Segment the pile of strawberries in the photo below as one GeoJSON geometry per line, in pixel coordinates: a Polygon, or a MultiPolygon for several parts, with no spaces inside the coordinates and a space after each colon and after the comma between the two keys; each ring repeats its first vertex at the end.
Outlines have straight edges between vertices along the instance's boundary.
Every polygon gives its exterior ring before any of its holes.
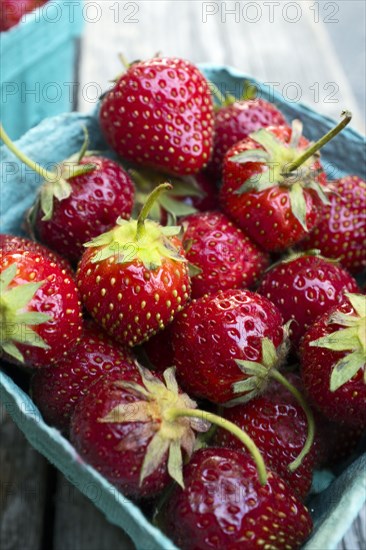
{"type": "Polygon", "coordinates": [[[37,199],[26,218],[32,240],[3,234],[0,243],[1,296],[0,305],[3,362],[32,370],[30,393],[46,421],[69,437],[80,456],[131,499],[157,499],[154,521],[183,550],[266,548],[276,550],[298,549],[311,534],[312,520],[303,502],[309,493],[314,469],[339,462],[354,451],[366,427],[366,298],[353,277],[366,267],[365,182],[353,175],[328,183],[318,150],[337,134],[352,118],[347,111],[338,125],[315,144],[302,137],[301,121],[286,121],[275,105],[261,99],[224,97],[217,103],[220,93],[191,63],[179,59],[159,58],[132,64],[102,99],[99,114],[101,131],[120,162],[89,150],[87,131],[82,150],[50,172],[19,152],[1,127],[1,137],[10,150],[44,178],[37,199]]]}

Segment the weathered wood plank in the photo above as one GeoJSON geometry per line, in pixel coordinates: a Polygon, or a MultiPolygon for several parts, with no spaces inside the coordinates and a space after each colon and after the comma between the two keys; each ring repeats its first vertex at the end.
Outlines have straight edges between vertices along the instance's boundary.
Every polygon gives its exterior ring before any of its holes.
{"type": "Polygon", "coordinates": [[[46,497],[46,479],[47,463],[37,452],[33,450],[19,430],[5,411],[5,407],[1,404],[0,409],[0,545],[3,550],[42,550],[43,531],[46,497]]]}
{"type": "Polygon", "coordinates": [[[338,547],[338,550],[362,550],[366,548],[366,504],[362,509],[360,513],[350,529],[345,536],[341,543],[338,547]]]}
{"type": "Polygon", "coordinates": [[[85,497],[60,474],[58,480],[57,492],[54,499],[57,503],[54,528],[54,541],[53,550],[133,550],[134,546],[126,534],[125,534],[118,528],[108,523],[103,514],[94,506],[92,502],[85,497]]]}
{"type": "MultiPolygon", "coordinates": [[[[347,107],[354,112],[353,126],[363,129],[363,121],[345,73],[334,52],[324,25],[331,15],[321,6],[318,14],[314,12],[314,1],[297,2],[298,12],[278,6],[271,16],[270,7],[259,2],[232,3],[175,1],[137,1],[128,4],[135,6],[135,11],[132,16],[131,8],[124,10],[127,4],[122,1],[117,15],[115,2],[103,1],[98,22],[87,23],[83,41],[83,55],[81,69],[80,109],[85,112],[92,108],[91,95],[91,83],[96,83],[100,90],[108,89],[112,78],[122,70],[116,55],[122,51],[128,59],[147,58],[159,50],[165,54],[185,57],[197,62],[207,61],[236,66],[246,72],[266,82],[273,83],[273,87],[291,101],[303,101],[324,114],[337,118],[343,108],[347,107]],[[245,4],[251,4],[252,8],[245,11],[245,4]],[[236,13],[228,12],[236,5],[236,13]],[[295,17],[300,17],[299,21],[294,23],[295,17]]],[[[342,17],[342,1],[337,16],[342,17]]]]}

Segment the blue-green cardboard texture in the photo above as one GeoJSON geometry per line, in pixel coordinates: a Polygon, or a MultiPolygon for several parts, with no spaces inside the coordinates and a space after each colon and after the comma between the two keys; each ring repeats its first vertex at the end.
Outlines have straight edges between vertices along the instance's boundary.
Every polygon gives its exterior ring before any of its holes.
{"type": "Polygon", "coordinates": [[[84,22],[83,11],[83,0],[68,1],[62,0],[51,0],[53,1],[25,15],[17,25],[0,34],[1,119],[9,134],[13,139],[17,139],[27,130],[41,122],[44,118],[53,116],[72,110],[74,101],[75,89],[77,39],[81,34],[84,22]]]}
{"type": "MultiPolygon", "coordinates": [[[[82,492],[92,500],[97,507],[101,509],[109,520],[127,532],[139,550],[174,550],[176,546],[148,521],[137,506],[124,497],[97,472],[82,461],[68,441],[57,431],[44,423],[38,410],[29,397],[5,373],[0,373],[0,397],[8,411],[33,446],[47,458],[82,492]]],[[[334,550],[357,515],[366,499],[366,453],[362,454],[335,479],[329,487],[310,500],[309,507],[314,519],[314,531],[303,550],[334,550]]],[[[72,113],[45,120],[25,135],[17,144],[24,152],[41,164],[48,165],[59,162],[76,152],[83,142],[83,124],[89,129],[92,149],[105,150],[106,145],[101,135],[96,114],[88,116],[72,113]]],[[[1,147],[1,193],[0,209],[2,233],[22,234],[23,213],[32,205],[40,181],[39,177],[20,165],[13,155],[1,147]]],[[[334,121],[320,115],[303,105],[286,103],[278,94],[273,94],[262,84],[234,69],[205,64],[200,66],[207,77],[224,91],[234,93],[239,97],[244,79],[249,79],[256,84],[263,98],[273,100],[289,119],[300,118],[304,124],[304,135],[314,141],[334,125],[334,121]]],[[[331,178],[335,178],[347,173],[353,173],[365,178],[365,138],[349,128],[324,148],[322,158],[331,178]]],[[[329,472],[318,476],[323,484],[329,476],[329,472]]]]}

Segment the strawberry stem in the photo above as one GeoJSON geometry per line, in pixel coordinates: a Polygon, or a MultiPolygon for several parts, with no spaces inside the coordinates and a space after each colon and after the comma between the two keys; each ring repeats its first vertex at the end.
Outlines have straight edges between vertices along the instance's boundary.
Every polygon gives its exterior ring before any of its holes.
{"type": "Polygon", "coordinates": [[[270,372],[270,376],[276,380],[284,386],[295,398],[301,406],[306,416],[307,420],[308,427],[307,436],[305,443],[302,450],[298,456],[288,467],[291,472],[294,472],[301,464],[304,458],[310,451],[314,440],[315,428],[313,413],[300,392],[276,369],[272,369],[270,372]]]}
{"type": "Polygon", "coordinates": [[[146,201],[138,217],[137,224],[136,241],[140,240],[145,234],[145,222],[152,207],[155,202],[162,192],[173,189],[173,186],[169,183],[165,183],[158,186],[151,192],[146,201]]]}
{"type": "Polygon", "coordinates": [[[85,155],[89,147],[90,143],[89,135],[88,130],[86,126],[83,126],[84,137],[84,141],[80,151],[78,155],[78,164],[81,162],[85,155]]]}
{"type": "Polygon", "coordinates": [[[8,135],[3,127],[0,122],[0,138],[11,152],[22,162],[28,166],[45,180],[50,182],[54,182],[57,176],[53,172],[49,171],[28,157],[18,149],[14,143],[8,135]]]}
{"type": "Polygon", "coordinates": [[[127,58],[123,53],[119,53],[118,56],[119,59],[121,63],[125,69],[126,71],[130,68],[130,64],[127,59],[127,58]]]}
{"type": "Polygon", "coordinates": [[[305,152],[292,162],[286,167],[286,174],[292,172],[298,168],[308,159],[312,156],[319,150],[327,143],[331,140],[345,128],[350,122],[352,118],[352,113],[348,111],[343,111],[340,115],[344,118],[332,129],[319,140],[309,147],[305,152]]]}
{"type": "Polygon", "coordinates": [[[260,452],[253,440],[246,433],[233,423],[213,413],[201,410],[187,409],[180,409],[170,408],[165,414],[168,420],[173,421],[180,417],[189,417],[201,419],[209,422],[228,431],[238,438],[248,450],[252,457],[256,465],[259,479],[261,485],[265,485],[267,482],[267,473],[265,464],[260,452]]]}

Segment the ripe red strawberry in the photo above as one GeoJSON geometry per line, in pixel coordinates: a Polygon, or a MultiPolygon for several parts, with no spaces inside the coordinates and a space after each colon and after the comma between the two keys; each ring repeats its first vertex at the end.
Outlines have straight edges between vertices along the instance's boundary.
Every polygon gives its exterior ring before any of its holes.
{"type": "Polygon", "coordinates": [[[181,242],[177,236],[181,228],[173,227],[163,227],[150,220],[145,219],[156,197],[163,191],[170,188],[170,184],[163,184],[154,190],[141,212],[138,220],[127,221],[119,219],[115,228],[86,244],[87,248],[83,255],[78,268],[77,279],[83,302],[92,317],[118,342],[132,346],[142,343],[173,320],[176,313],[180,311],[188,300],[190,295],[190,281],[187,261],[181,254],[181,242]]]}
{"type": "Polygon", "coordinates": [[[155,58],[147,61],[133,63],[119,79],[112,90],[106,94],[101,103],[100,116],[100,125],[109,145],[122,157],[136,163],[161,169],[168,173],[182,175],[197,173],[206,165],[211,155],[213,136],[213,105],[208,83],[196,67],[188,61],[175,58],[155,58]]]}
{"type": "Polygon", "coordinates": [[[366,266],[366,213],[365,206],[366,182],[357,176],[347,176],[335,182],[334,187],[335,194],[330,196],[331,204],[327,207],[323,218],[320,223],[299,246],[302,250],[317,249],[326,257],[337,259],[353,274],[361,272],[366,266]]]}
{"type": "Polygon", "coordinates": [[[74,274],[68,261],[58,254],[40,243],[33,241],[23,237],[6,234],[0,234],[0,248],[3,253],[12,252],[16,252],[20,250],[32,252],[44,256],[49,260],[57,264],[61,269],[65,271],[70,278],[74,278],[74,274]]]}
{"type": "Polygon", "coordinates": [[[51,172],[41,167],[20,153],[1,127],[0,135],[4,142],[15,155],[42,176],[45,181],[40,190],[38,200],[30,212],[29,219],[31,230],[45,244],[74,263],[79,260],[83,251],[83,243],[112,228],[115,224],[118,217],[129,219],[133,208],[134,186],[127,172],[117,163],[107,158],[99,156],[84,156],[88,146],[88,139],[87,135],[82,149],[79,155],[66,160],[58,166],[57,172],[51,172]]]}
{"type": "Polygon", "coordinates": [[[79,399],[87,394],[92,383],[106,375],[117,372],[123,380],[125,375],[129,380],[134,373],[136,380],[140,378],[139,372],[129,351],[115,344],[105,335],[100,334],[100,330],[91,324],[85,327],[79,343],[75,348],[68,353],[66,357],[50,368],[39,369],[33,376],[31,383],[31,395],[47,423],[56,427],[66,433],[68,432],[71,416],[79,399]]]}
{"type": "Polygon", "coordinates": [[[30,12],[40,7],[45,4],[49,0],[0,0],[0,32],[8,30],[19,23],[19,22],[25,14],[30,12]]]}
{"type": "Polygon", "coordinates": [[[364,295],[346,293],[342,303],[336,306],[324,314],[314,325],[309,328],[302,341],[300,350],[303,382],[310,399],[317,408],[330,420],[346,425],[366,428],[366,379],[366,299],[364,295]]]}
{"type": "MultiPolygon", "coordinates": [[[[192,395],[205,398],[215,403],[224,403],[244,394],[254,394],[255,382],[240,369],[244,362],[251,362],[254,367],[256,362],[267,361],[267,357],[263,357],[263,340],[268,340],[277,349],[284,343],[284,334],[281,315],[277,308],[267,299],[249,290],[222,290],[216,294],[193,300],[176,319],[171,328],[177,376],[183,387],[192,395]],[[248,388],[244,387],[242,391],[235,391],[243,380],[250,380],[248,388]]],[[[258,382],[260,388],[262,383],[258,382]]],[[[274,360],[278,358],[270,357],[274,360]]]]}
{"type": "MultiPolygon", "coordinates": [[[[252,400],[248,403],[225,409],[223,413],[224,417],[232,422],[249,434],[260,450],[266,464],[272,471],[276,471],[292,488],[300,498],[305,498],[311,487],[313,466],[317,463],[317,445],[313,443],[311,450],[303,459],[300,466],[293,472],[289,470],[289,466],[299,455],[304,447],[307,437],[308,428],[306,415],[302,408],[292,395],[279,384],[280,392],[276,392],[276,383],[272,383],[268,388],[265,394],[252,400]]],[[[220,446],[238,450],[245,450],[240,442],[227,431],[220,429],[215,434],[214,443],[220,446]]]]}
{"type": "Polygon", "coordinates": [[[77,289],[73,280],[51,260],[39,254],[20,250],[16,252],[0,252],[1,291],[0,304],[0,317],[1,325],[0,344],[2,351],[10,362],[20,363],[28,366],[39,367],[47,366],[60,360],[63,355],[67,354],[78,341],[82,332],[81,309],[77,289]]]}
{"type": "MultiPolygon", "coordinates": [[[[214,210],[217,207],[218,195],[216,184],[212,182],[206,172],[200,172],[197,174],[184,177],[169,177],[169,182],[174,186],[171,190],[158,198],[150,213],[150,218],[164,225],[170,221],[200,211],[214,210]]],[[[139,170],[131,169],[129,171],[136,186],[136,205],[142,207],[146,201],[148,196],[156,186],[166,181],[167,177],[163,173],[155,171],[150,168],[146,169],[139,167],[139,170]]]]}
{"type": "Polygon", "coordinates": [[[216,179],[221,179],[223,159],[227,151],[235,144],[261,128],[272,126],[286,125],[286,119],[274,104],[262,99],[251,98],[238,100],[230,96],[215,110],[214,129],[214,146],[213,155],[209,165],[208,170],[214,175],[216,179]]]}
{"type": "Polygon", "coordinates": [[[261,487],[253,461],[245,454],[234,450],[221,448],[199,449],[184,468],[185,490],[176,486],[166,500],[157,515],[157,523],[181,550],[210,550],[214,549],[237,550],[252,550],[256,548],[272,548],[278,550],[298,549],[306,540],[312,530],[312,521],[308,511],[295,496],[288,485],[275,472],[269,472],[267,484],[261,487]]]}
{"type": "Polygon", "coordinates": [[[200,270],[192,279],[192,298],[198,298],[206,294],[213,294],[221,290],[253,286],[269,263],[269,256],[260,250],[255,244],[220,211],[194,214],[182,220],[182,224],[185,229],[183,240],[183,245],[186,250],[186,259],[200,270]]]}
{"type": "Polygon", "coordinates": [[[358,287],[356,282],[350,274],[340,266],[333,262],[317,255],[300,254],[291,256],[286,260],[274,265],[267,273],[258,288],[258,292],[273,302],[281,312],[285,321],[293,320],[290,327],[290,337],[295,348],[306,331],[314,322],[317,318],[342,300],[345,291],[358,292],[358,287]]]}
{"type": "MultiPolygon", "coordinates": [[[[152,497],[159,493],[168,483],[170,477],[176,480],[180,485],[184,486],[182,475],[183,453],[188,459],[193,452],[196,438],[196,432],[206,432],[209,427],[208,421],[226,425],[231,430],[232,425],[211,413],[196,410],[196,403],[180,390],[176,382],[173,369],[169,369],[164,372],[163,377],[154,375],[146,369],[139,367],[141,379],[139,383],[122,379],[120,374],[114,373],[96,382],[76,406],[71,425],[71,440],[82,457],[114,484],[127,496],[134,498],[152,497]]],[[[266,479],[266,473],[264,464],[257,449],[248,436],[239,430],[236,435],[246,442],[256,461],[258,473],[263,483],[266,479]]]]}
{"type": "Polygon", "coordinates": [[[339,125],[315,144],[311,145],[301,134],[302,126],[299,121],[294,121],[292,129],[286,126],[272,127],[259,130],[232,147],[225,155],[223,174],[223,183],[220,196],[222,208],[248,235],[252,240],[268,251],[281,251],[295,244],[304,238],[309,231],[319,223],[324,204],[329,204],[326,194],[326,177],[318,158],[317,151],[347,124],[351,119],[351,114],[345,113],[345,117],[339,125]]]}

